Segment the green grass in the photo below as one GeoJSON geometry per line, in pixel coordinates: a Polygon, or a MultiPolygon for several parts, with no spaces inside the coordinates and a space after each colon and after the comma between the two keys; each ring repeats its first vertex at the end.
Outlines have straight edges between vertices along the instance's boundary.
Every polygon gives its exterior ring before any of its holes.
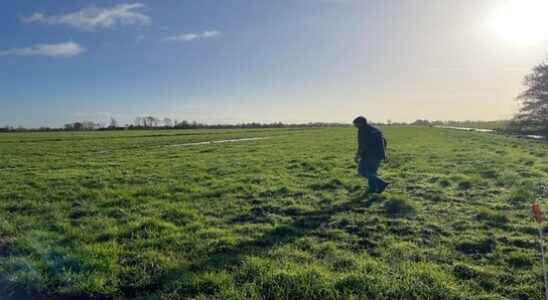
{"type": "Polygon", "coordinates": [[[160,131],[0,134],[0,298],[46,297],[179,299],[183,298],[222,299],[542,299],[542,272],[537,251],[535,225],[529,219],[529,205],[535,196],[534,185],[548,180],[548,147],[546,143],[479,133],[416,127],[386,127],[390,159],[381,169],[381,176],[394,183],[382,196],[364,194],[366,181],[357,176],[353,156],[355,149],[355,132],[353,128],[270,130],[160,131]],[[213,140],[263,136],[269,139],[234,143],[172,147],[167,145],[213,140]]]}

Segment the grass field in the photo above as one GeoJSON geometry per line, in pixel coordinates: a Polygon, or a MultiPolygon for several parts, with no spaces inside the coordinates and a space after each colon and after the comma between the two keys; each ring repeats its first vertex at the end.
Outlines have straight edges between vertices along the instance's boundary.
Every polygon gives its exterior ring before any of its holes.
{"type": "Polygon", "coordinates": [[[548,180],[548,144],[488,134],[416,127],[389,127],[384,129],[389,143],[390,160],[382,168],[381,175],[395,184],[381,196],[364,195],[365,181],[357,176],[353,157],[355,149],[355,130],[351,128],[271,130],[157,131],[1,134],[0,144],[0,298],[35,299],[52,297],[177,299],[186,298],[249,299],[542,299],[542,274],[536,241],[536,228],[529,218],[529,205],[535,197],[535,186],[548,180]],[[180,146],[185,143],[249,137],[269,137],[262,140],[206,145],[180,146]]]}

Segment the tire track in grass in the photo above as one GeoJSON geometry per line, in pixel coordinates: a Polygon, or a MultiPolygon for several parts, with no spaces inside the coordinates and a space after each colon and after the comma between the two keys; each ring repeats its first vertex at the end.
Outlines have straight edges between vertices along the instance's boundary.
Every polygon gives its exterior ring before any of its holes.
{"type": "Polygon", "coordinates": [[[218,144],[225,143],[238,142],[251,141],[262,140],[270,138],[270,136],[266,136],[268,137],[258,137],[244,138],[234,139],[216,140],[210,141],[196,142],[177,144],[166,145],[163,147],[179,147],[190,146],[201,145],[218,144]]]}
{"type": "Polygon", "coordinates": [[[149,148],[154,149],[158,148],[179,147],[183,147],[201,145],[206,145],[217,144],[237,142],[252,141],[262,140],[271,138],[273,136],[267,136],[265,137],[260,137],[242,138],[236,139],[214,140],[197,142],[193,142],[177,144],[169,144],[151,147],[145,147],[147,146],[139,147],[130,147],[122,149],[97,151],[96,154],[103,154],[112,153],[119,150],[127,150],[136,149],[149,148]]]}

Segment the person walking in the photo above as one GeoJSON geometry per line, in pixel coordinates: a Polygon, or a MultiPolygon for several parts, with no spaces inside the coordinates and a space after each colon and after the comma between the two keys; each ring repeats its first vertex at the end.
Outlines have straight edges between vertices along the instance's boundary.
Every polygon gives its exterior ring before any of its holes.
{"type": "Polygon", "coordinates": [[[390,183],[383,180],[378,177],[377,173],[382,161],[386,159],[386,140],[383,136],[382,132],[377,128],[369,124],[368,123],[366,117],[360,116],[353,120],[354,125],[358,130],[358,148],[356,153],[355,160],[358,165],[358,174],[368,179],[368,192],[373,193],[382,193],[387,188],[390,183]]]}

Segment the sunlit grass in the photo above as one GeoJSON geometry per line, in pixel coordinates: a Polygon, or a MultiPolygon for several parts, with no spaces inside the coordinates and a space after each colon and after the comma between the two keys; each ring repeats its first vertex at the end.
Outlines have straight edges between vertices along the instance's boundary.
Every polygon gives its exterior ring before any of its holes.
{"type": "Polygon", "coordinates": [[[162,131],[85,133],[9,134],[0,136],[0,295],[55,295],[89,297],[211,298],[234,299],[331,299],[338,298],[383,299],[542,298],[542,277],[535,241],[536,232],[528,217],[528,206],[533,199],[535,184],[548,180],[548,146],[544,143],[486,134],[417,127],[389,127],[384,129],[388,138],[390,159],[382,168],[381,176],[394,183],[384,195],[365,195],[365,180],[358,177],[352,160],[355,149],[355,132],[352,128],[289,130],[162,131]],[[185,147],[164,147],[173,144],[262,136],[272,137],[265,140],[185,147]]]}

